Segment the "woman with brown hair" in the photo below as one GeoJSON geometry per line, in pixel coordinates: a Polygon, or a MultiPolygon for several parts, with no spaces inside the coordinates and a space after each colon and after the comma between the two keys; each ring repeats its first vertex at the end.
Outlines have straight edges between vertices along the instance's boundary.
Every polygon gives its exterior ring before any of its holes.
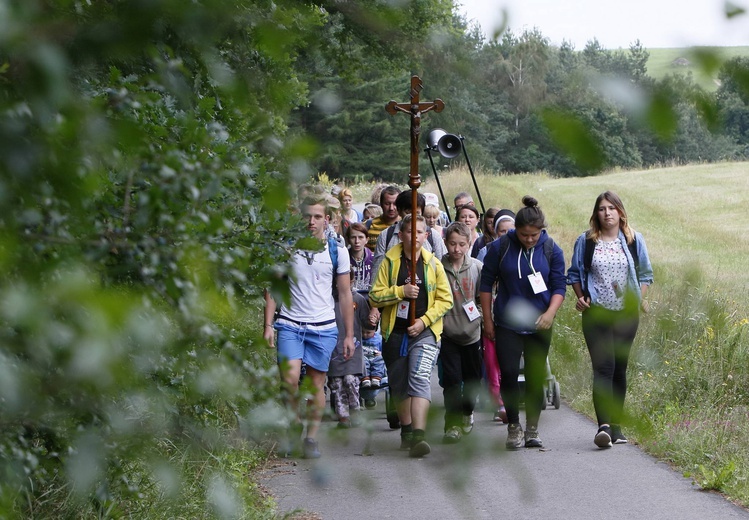
{"type": "Polygon", "coordinates": [[[599,427],[593,440],[601,449],[628,442],[621,430],[627,382],[626,373],[629,355],[639,324],[639,309],[647,310],[647,302],[643,299],[649,285],[653,283],[653,272],[643,236],[629,226],[627,213],[619,196],[613,192],[607,191],[597,197],[589,222],[590,228],[579,236],[575,244],[572,260],[567,276],[567,283],[572,286],[577,298],[576,309],[582,312],[582,328],[593,366],[593,400],[599,427]]]}

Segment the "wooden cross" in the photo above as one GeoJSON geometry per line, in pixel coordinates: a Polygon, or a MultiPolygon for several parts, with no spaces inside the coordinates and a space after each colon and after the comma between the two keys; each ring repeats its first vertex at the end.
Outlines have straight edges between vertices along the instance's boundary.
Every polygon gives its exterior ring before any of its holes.
{"type": "MultiPolygon", "coordinates": [[[[399,103],[395,101],[390,101],[385,108],[389,114],[394,115],[400,112],[410,114],[411,118],[410,133],[410,163],[409,186],[412,191],[412,207],[411,234],[412,238],[416,236],[416,218],[418,206],[417,191],[421,183],[418,164],[421,115],[432,110],[440,113],[444,108],[444,103],[441,99],[437,99],[432,102],[420,102],[419,95],[423,87],[421,80],[417,75],[411,76],[410,103],[399,103]]],[[[411,301],[409,310],[411,326],[415,321],[415,302],[411,301]]],[[[415,268],[416,254],[415,243],[412,239],[411,252],[411,265],[415,268]]],[[[415,271],[410,276],[412,284],[416,284],[415,271]]]]}

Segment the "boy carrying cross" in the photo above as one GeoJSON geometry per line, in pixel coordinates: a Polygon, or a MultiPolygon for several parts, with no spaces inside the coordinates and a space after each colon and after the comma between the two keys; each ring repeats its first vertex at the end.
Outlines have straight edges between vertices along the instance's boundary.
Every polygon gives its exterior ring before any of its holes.
{"type": "Polygon", "coordinates": [[[369,294],[372,305],[382,309],[381,329],[384,342],[383,356],[387,369],[391,391],[396,402],[401,428],[401,449],[408,449],[410,457],[422,457],[430,453],[431,448],[424,438],[428,411],[431,400],[431,373],[439,352],[438,344],[442,330],[442,317],[453,305],[452,295],[442,263],[437,261],[431,253],[421,248],[427,236],[426,222],[423,216],[406,215],[399,230],[401,243],[394,246],[386,253],[369,294]],[[409,308],[415,305],[415,321],[410,323],[409,308]],[[416,218],[416,234],[412,237],[411,218],[416,218]],[[415,244],[416,256],[412,258],[412,244],[415,244]]]}

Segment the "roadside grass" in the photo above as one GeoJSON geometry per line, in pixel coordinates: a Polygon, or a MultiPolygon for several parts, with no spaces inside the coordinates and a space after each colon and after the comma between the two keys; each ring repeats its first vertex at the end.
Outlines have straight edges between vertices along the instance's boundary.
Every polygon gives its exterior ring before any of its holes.
{"type": "Polygon", "coordinates": [[[667,74],[679,74],[686,75],[691,73],[696,83],[708,91],[715,91],[718,87],[717,74],[722,63],[734,57],[749,56],[749,47],[743,46],[736,46],[732,47],[704,47],[682,48],[660,48],[646,49],[650,54],[647,64],[647,74],[657,80],[662,80],[667,74]],[[701,65],[701,57],[707,55],[716,57],[719,65],[715,67],[715,74],[706,74],[701,65]],[[675,65],[673,61],[679,58],[689,60],[687,65],[675,65]]]}
{"type": "MultiPolygon", "coordinates": [[[[557,179],[542,174],[503,176],[486,175],[478,169],[477,180],[485,206],[519,208],[523,194],[536,196],[547,217],[550,234],[563,249],[568,264],[575,238],[586,229],[597,194],[608,189],[618,192],[624,201],[633,227],[643,233],[654,265],[656,282],[648,293],[651,312],[643,317],[630,360],[627,408],[630,418],[626,430],[630,439],[655,456],[672,464],[704,489],[718,490],[746,507],[749,503],[749,274],[746,268],[749,255],[749,212],[745,209],[749,196],[749,163],[723,163],[611,173],[594,177],[557,179]]],[[[550,359],[552,370],[560,382],[563,397],[573,408],[593,417],[590,361],[581,332],[579,315],[568,301],[558,315],[550,359]]],[[[448,200],[458,191],[469,191],[479,205],[468,170],[458,169],[439,177],[448,200]]],[[[436,192],[436,183],[426,181],[422,189],[436,192]]],[[[594,429],[580,433],[593,439],[594,429]]]]}

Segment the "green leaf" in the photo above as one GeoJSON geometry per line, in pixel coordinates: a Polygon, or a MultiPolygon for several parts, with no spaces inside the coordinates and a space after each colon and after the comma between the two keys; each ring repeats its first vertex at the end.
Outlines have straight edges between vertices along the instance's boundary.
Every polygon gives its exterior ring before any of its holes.
{"type": "Polygon", "coordinates": [[[604,156],[600,147],[592,135],[580,120],[570,112],[554,109],[545,109],[541,114],[544,123],[549,132],[554,143],[584,172],[593,172],[601,169],[604,164],[604,156]]]}

